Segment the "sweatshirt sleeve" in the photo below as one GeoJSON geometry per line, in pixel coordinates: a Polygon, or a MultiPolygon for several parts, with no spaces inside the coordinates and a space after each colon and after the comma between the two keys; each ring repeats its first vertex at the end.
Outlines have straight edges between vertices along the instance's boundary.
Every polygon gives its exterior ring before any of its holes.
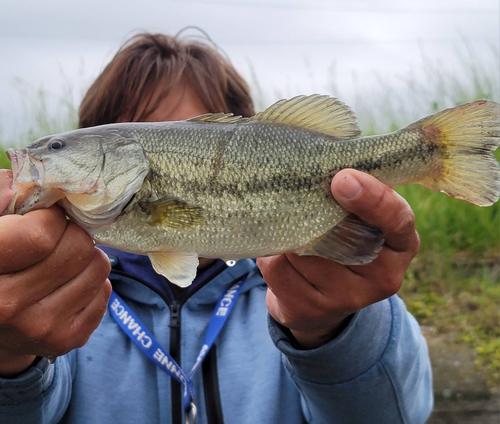
{"type": "Polygon", "coordinates": [[[72,387],[71,359],[72,353],[58,358],[53,365],[44,357],[36,365],[32,366],[14,379],[0,378],[0,423],[5,424],[48,424],[59,422],[63,416],[70,400],[72,387]]]}
{"type": "Polygon", "coordinates": [[[304,413],[308,423],[359,423],[424,424],[433,408],[432,378],[427,346],[416,321],[407,311],[400,297],[394,296],[357,312],[342,333],[326,345],[310,350],[296,350],[277,322],[269,316],[269,331],[275,345],[282,353],[283,363],[301,394],[304,413]]]}

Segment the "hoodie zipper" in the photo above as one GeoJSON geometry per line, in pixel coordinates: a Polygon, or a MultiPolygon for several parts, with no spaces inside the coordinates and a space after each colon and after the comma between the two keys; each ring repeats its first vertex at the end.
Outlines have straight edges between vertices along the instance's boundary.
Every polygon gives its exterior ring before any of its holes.
{"type": "MultiPolygon", "coordinates": [[[[218,383],[218,370],[216,350],[215,344],[209,352],[202,365],[203,383],[205,395],[206,411],[208,420],[208,424],[223,424],[223,418],[219,386],[218,383]]],[[[181,366],[181,308],[185,302],[207,283],[199,285],[196,289],[184,296],[179,300],[166,298],[147,282],[131,274],[114,268],[112,272],[129,278],[139,282],[149,288],[157,294],[166,302],[170,310],[170,337],[169,352],[172,358],[181,366]]],[[[171,377],[171,388],[172,424],[183,424],[182,397],[182,388],[180,383],[171,377]]],[[[207,277],[208,281],[212,280],[218,273],[207,277]]]]}
{"type": "MultiPolygon", "coordinates": [[[[169,305],[170,309],[170,344],[169,349],[171,357],[176,361],[179,366],[181,366],[180,359],[180,348],[181,322],[180,315],[181,303],[177,300],[172,300],[169,305]]],[[[177,380],[172,378],[171,383],[172,418],[172,424],[182,423],[182,412],[181,408],[182,402],[182,389],[181,385],[177,380]]]]}

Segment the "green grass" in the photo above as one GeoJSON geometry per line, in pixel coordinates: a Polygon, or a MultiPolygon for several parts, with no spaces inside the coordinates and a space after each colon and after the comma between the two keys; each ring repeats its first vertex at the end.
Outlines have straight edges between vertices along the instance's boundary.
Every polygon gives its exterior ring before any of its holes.
{"type": "MultiPolygon", "coordinates": [[[[421,324],[434,326],[437,332],[451,334],[458,343],[465,343],[478,352],[477,364],[493,387],[500,383],[500,202],[490,207],[478,207],[415,184],[401,187],[396,189],[410,204],[415,214],[417,227],[421,240],[421,250],[411,265],[400,293],[408,308],[421,324]]],[[[351,106],[358,116],[364,135],[381,134],[399,129],[423,117],[444,109],[480,99],[500,101],[499,77],[500,73],[499,51],[493,48],[489,57],[477,57],[471,47],[465,43],[457,52],[456,62],[447,64],[424,57],[422,69],[417,69],[414,74],[401,77],[405,87],[396,90],[392,81],[380,77],[378,85],[369,93],[359,89],[351,106]],[[419,72],[424,74],[426,78],[417,78],[419,72]]],[[[342,99],[342,90],[333,77],[329,92],[342,99]]],[[[253,71],[252,80],[257,94],[264,93],[253,71]]],[[[500,160],[500,150],[496,151],[495,156],[500,160]]]]}
{"type": "MultiPolygon", "coordinates": [[[[421,324],[431,325],[439,332],[452,334],[457,342],[469,345],[478,352],[477,364],[493,386],[499,385],[500,379],[500,204],[485,208],[478,207],[417,185],[408,185],[397,189],[408,201],[415,212],[417,228],[421,238],[421,251],[411,265],[400,293],[410,310],[421,324]]],[[[441,63],[425,59],[423,71],[427,77],[423,80],[411,75],[403,78],[407,88],[403,92],[394,90],[390,82],[381,80],[377,94],[368,102],[361,91],[352,107],[358,115],[365,135],[392,131],[439,110],[479,99],[499,100],[499,52],[492,49],[491,57],[479,59],[465,44],[463,50],[457,54],[457,62],[463,71],[460,77],[453,67],[448,68],[441,63]]],[[[10,141],[0,140],[0,145],[25,145],[41,136],[76,128],[76,108],[65,95],[60,102],[60,113],[55,117],[46,115],[48,94],[43,90],[33,90],[20,82],[20,94],[29,106],[28,111],[35,121],[18,140],[10,141]]],[[[254,92],[263,96],[257,77],[253,72],[254,92]]],[[[7,158],[0,153],[0,167],[8,166],[7,158]]],[[[341,96],[333,83],[329,94],[341,96]]],[[[260,97],[256,102],[262,109],[264,101],[260,97]]],[[[495,155],[500,159],[500,149],[495,155]]]]}
{"type": "Polygon", "coordinates": [[[1,152],[0,153],[0,169],[5,169],[10,168],[10,163],[7,157],[3,151],[1,152]]]}
{"type": "Polygon", "coordinates": [[[421,251],[440,252],[448,263],[465,252],[472,258],[474,262],[491,263],[493,259],[498,258],[498,248],[500,241],[499,221],[500,217],[500,204],[498,203],[490,207],[478,207],[456,199],[448,198],[445,194],[433,192],[423,186],[415,185],[408,185],[396,189],[409,203],[414,211],[417,219],[417,226],[421,239],[421,251]]]}
{"type": "Polygon", "coordinates": [[[499,282],[500,270],[500,207],[499,203],[487,208],[480,208],[456,199],[452,199],[441,193],[436,193],[419,186],[406,186],[397,189],[409,202],[416,216],[417,229],[421,239],[421,251],[412,263],[399,295],[405,300],[409,310],[422,324],[431,325],[440,333],[454,334],[457,342],[467,344],[477,350],[478,356],[477,364],[493,388],[500,384],[500,286],[499,282]]]}
{"type": "Polygon", "coordinates": [[[455,342],[467,344],[477,352],[477,365],[493,389],[497,387],[500,380],[500,287],[499,283],[500,267],[498,260],[490,263],[474,262],[474,257],[465,252],[455,257],[451,262],[438,252],[422,251],[413,262],[406,276],[400,295],[405,300],[408,310],[416,317],[420,324],[431,325],[440,333],[450,334],[455,342]]]}
{"type": "Polygon", "coordinates": [[[59,98],[54,99],[49,92],[42,87],[34,87],[25,81],[19,78],[14,80],[14,84],[24,105],[24,114],[28,118],[29,125],[24,129],[16,140],[7,140],[0,138],[0,169],[10,168],[10,162],[6,156],[4,150],[8,147],[24,147],[39,138],[51,134],[55,134],[77,128],[78,120],[78,111],[77,106],[74,101],[73,91],[70,84],[62,74],[63,93],[59,98]],[[57,106],[55,114],[48,114],[49,104],[54,103],[54,100],[57,106]]]}
{"type": "MultiPolygon", "coordinates": [[[[417,227],[421,240],[421,250],[408,271],[400,295],[405,301],[410,312],[423,324],[433,326],[438,332],[453,335],[456,342],[467,344],[477,351],[477,366],[481,369],[492,388],[497,388],[500,381],[500,201],[490,207],[478,207],[417,185],[407,185],[396,190],[407,199],[415,214],[417,227]]],[[[446,108],[480,99],[499,101],[499,52],[492,49],[491,59],[479,60],[467,46],[458,59],[466,75],[459,78],[453,70],[444,68],[440,64],[426,61],[427,78],[425,84],[409,78],[407,82],[412,94],[410,100],[420,105],[419,116],[405,116],[402,122],[398,115],[398,105],[405,112],[404,105],[408,98],[401,99],[386,86],[381,97],[383,107],[370,109],[360,101],[368,133],[379,133],[399,128],[419,118],[446,108]],[[383,128],[377,125],[383,115],[390,122],[383,128]]],[[[500,160],[500,149],[494,155],[500,160]]]]}

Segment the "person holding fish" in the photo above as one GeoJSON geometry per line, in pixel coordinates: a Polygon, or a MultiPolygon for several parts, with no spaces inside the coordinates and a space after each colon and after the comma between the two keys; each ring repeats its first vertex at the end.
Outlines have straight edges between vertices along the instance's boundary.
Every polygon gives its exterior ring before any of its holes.
{"type": "Polygon", "coordinates": [[[448,110],[387,136],[361,138],[353,112],[339,100],[324,96],[303,96],[280,102],[255,116],[248,87],[232,66],[207,45],[158,34],[140,34],[125,44],[89,89],[80,107],[80,130],[41,139],[23,151],[8,151],[14,173],[0,171],[0,210],[9,212],[0,219],[0,416],[2,423],[196,422],[201,423],[425,423],[433,407],[432,378],[426,343],[416,322],[396,295],[420,243],[409,204],[389,187],[415,181],[484,206],[498,199],[498,164],[489,157],[498,143],[498,129],[492,121],[499,108],[490,102],[478,102],[448,110]],[[487,172],[497,178],[485,181],[487,172]]]}

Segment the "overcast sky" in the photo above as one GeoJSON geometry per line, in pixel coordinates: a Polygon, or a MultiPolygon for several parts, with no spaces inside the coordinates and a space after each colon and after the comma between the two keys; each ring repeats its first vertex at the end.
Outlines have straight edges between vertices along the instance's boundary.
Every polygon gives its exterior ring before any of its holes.
{"type": "MultiPolygon", "coordinates": [[[[74,89],[76,103],[85,88],[98,74],[127,37],[140,30],[157,31],[174,34],[182,28],[191,25],[202,27],[228,55],[233,63],[247,79],[251,79],[251,66],[255,71],[263,92],[262,103],[267,104],[280,97],[313,92],[330,93],[333,67],[338,94],[347,101],[354,96],[353,73],[357,75],[358,89],[369,88],[377,74],[396,84],[400,77],[422,66],[422,50],[427,56],[439,58],[445,63],[452,63],[465,39],[477,54],[482,55],[499,46],[499,0],[359,0],[355,1],[287,0],[180,0],[176,1],[144,0],[140,1],[112,0],[61,1],[57,0],[2,0],[0,19],[0,129],[4,139],[17,137],[32,119],[23,107],[14,79],[19,77],[33,87],[42,86],[57,100],[68,82],[74,89]]],[[[57,111],[56,100],[48,106],[50,114],[57,111]]]]}

